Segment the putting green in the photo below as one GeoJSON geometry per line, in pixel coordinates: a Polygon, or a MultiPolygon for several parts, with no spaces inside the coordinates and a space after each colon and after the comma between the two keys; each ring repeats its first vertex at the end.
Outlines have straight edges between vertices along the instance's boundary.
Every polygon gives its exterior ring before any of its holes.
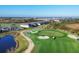
{"type": "Polygon", "coordinates": [[[35,35],[41,35],[53,37],[53,36],[56,37],[62,37],[66,35],[65,33],[55,30],[41,30],[43,31],[38,31],[40,32],[35,35]]]}

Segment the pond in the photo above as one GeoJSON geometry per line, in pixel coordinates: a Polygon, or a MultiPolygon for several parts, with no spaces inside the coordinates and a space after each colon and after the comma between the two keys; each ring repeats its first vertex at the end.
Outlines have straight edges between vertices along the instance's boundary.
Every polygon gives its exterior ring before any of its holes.
{"type": "Polygon", "coordinates": [[[13,36],[11,35],[7,35],[1,38],[0,39],[0,53],[4,53],[8,51],[6,50],[11,50],[9,49],[14,48],[16,47],[16,43],[13,36]]]}

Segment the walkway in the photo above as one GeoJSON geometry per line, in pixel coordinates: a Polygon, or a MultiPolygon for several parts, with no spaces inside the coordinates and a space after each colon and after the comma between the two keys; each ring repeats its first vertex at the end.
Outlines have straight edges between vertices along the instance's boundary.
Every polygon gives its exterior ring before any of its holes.
{"type": "Polygon", "coordinates": [[[27,40],[29,44],[28,47],[24,52],[25,53],[31,53],[34,47],[34,44],[30,38],[24,35],[24,31],[25,32],[27,31],[25,30],[21,32],[21,35],[27,40]]]}

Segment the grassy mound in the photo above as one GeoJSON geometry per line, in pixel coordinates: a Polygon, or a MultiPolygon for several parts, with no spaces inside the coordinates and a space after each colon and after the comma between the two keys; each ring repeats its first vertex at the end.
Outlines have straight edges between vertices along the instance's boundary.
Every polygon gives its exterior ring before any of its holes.
{"type": "Polygon", "coordinates": [[[61,37],[65,36],[65,33],[59,32],[61,31],[53,30],[41,30],[43,31],[38,31],[40,32],[36,35],[44,35],[52,37],[53,36],[57,37],[61,37]]]}

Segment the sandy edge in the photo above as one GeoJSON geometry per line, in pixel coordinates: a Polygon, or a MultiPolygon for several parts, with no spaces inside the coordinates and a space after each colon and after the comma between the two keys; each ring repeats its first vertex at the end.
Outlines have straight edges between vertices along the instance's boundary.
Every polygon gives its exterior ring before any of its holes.
{"type": "Polygon", "coordinates": [[[24,31],[25,32],[27,31],[25,30],[19,33],[27,40],[29,44],[28,43],[28,48],[23,52],[25,53],[31,53],[34,47],[34,44],[32,40],[28,37],[24,35],[24,31]]]}

